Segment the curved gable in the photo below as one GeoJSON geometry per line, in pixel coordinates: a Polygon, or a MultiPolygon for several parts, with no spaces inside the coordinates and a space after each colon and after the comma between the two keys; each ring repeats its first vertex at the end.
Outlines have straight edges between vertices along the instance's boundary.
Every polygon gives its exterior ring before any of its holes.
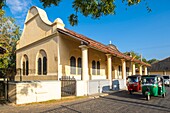
{"type": "Polygon", "coordinates": [[[19,42],[17,46],[17,49],[21,48],[35,42],[44,38],[50,35],[54,32],[55,32],[55,29],[60,27],[60,28],[64,29],[64,25],[62,21],[58,21],[62,19],[56,19],[53,23],[49,21],[46,13],[44,10],[39,8],[35,6],[34,6],[32,7],[31,7],[27,14],[26,21],[25,19],[24,29],[20,38],[19,42]]]}
{"type": "Polygon", "coordinates": [[[27,17],[25,23],[26,23],[32,18],[37,15],[39,15],[41,20],[43,20],[41,21],[48,25],[52,25],[52,22],[49,21],[46,13],[44,10],[39,8],[35,6],[33,6],[33,8],[32,6],[28,12],[27,17]]]}

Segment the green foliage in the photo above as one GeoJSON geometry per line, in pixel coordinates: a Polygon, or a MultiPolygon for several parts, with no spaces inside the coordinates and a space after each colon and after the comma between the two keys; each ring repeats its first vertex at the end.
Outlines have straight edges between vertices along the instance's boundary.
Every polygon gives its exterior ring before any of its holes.
{"type": "MultiPolygon", "coordinates": [[[[131,52],[125,52],[124,54],[131,56],[131,57],[136,59],[141,60],[141,55],[140,54],[133,51],[129,51],[131,52]]],[[[146,63],[151,64],[155,62],[160,61],[154,58],[150,60],[145,59],[147,58],[142,58],[142,61],[146,63]]]]}
{"type": "Polygon", "coordinates": [[[73,3],[72,7],[73,7],[76,12],[80,12],[81,13],[85,16],[87,16],[91,15],[92,17],[92,18],[96,19],[104,15],[113,14],[114,14],[115,5],[114,2],[113,4],[114,0],[75,0],[73,3]]]}
{"type": "MultiPolygon", "coordinates": [[[[86,17],[89,16],[94,19],[98,19],[103,16],[111,15],[115,14],[115,10],[116,6],[115,4],[116,0],[73,0],[72,5],[73,10],[74,8],[75,13],[70,15],[68,18],[71,25],[73,26],[78,24],[78,12],[82,14],[86,17]]],[[[50,7],[52,5],[58,6],[59,4],[62,0],[40,0],[40,2],[42,2],[44,7],[50,7]]],[[[131,6],[137,4],[141,2],[141,0],[123,0],[121,1],[129,6],[131,6]]],[[[143,0],[142,1],[146,2],[145,4],[148,11],[149,13],[151,10],[148,6],[146,1],[148,0],[143,0]]]]}
{"type": "Polygon", "coordinates": [[[1,11],[3,6],[4,7],[6,3],[6,0],[0,0],[0,9],[1,11]]]}
{"type": "MultiPolygon", "coordinates": [[[[148,63],[148,62],[145,57],[144,59],[140,54],[133,51],[129,51],[131,52],[127,52],[123,53],[125,54],[132,57],[133,58],[138,59],[136,60],[140,60],[143,62],[148,63]],[[142,57],[142,60],[141,59],[142,57]]],[[[136,63],[136,67],[139,67],[138,63],[137,65],[136,63]]]]}
{"type": "Polygon", "coordinates": [[[1,16],[0,17],[0,27],[1,25],[0,30],[0,47],[2,47],[6,49],[6,53],[0,55],[0,74],[7,74],[7,70],[9,70],[13,72],[15,71],[15,53],[17,40],[19,39],[20,33],[19,27],[15,24],[15,20],[14,19],[10,17],[6,17],[3,15],[1,16]]]}
{"type": "Polygon", "coordinates": [[[137,4],[141,1],[139,0],[122,0],[122,2],[128,1],[128,5],[130,6],[136,4],[137,4]]]}
{"type": "Polygon", "coordinates": [[[1,9],[5,6],[6,0],[0,0],[0,16],[4,15],[5,11],[1,9]]]}
{"type": "MultiPolygon", "coordinates": [[[[133,51],[129,51],[131,52],[125,52],[124,54],[131,56],[131,57],[136,59],[141,60],[141,55],[140,54],[133,51]]],[[[144,57],[142,60],[145,59],[144,57]]]]}
{"type": "Polygon", "coordinates": [[[78,24],[78,16],[74,14],[72,14],[68,17],[69,19],[70,25],[72,25],[73,26],[78,24]]]}
{"type": "Polygon", "coordinates": [[[40,2],[43,2],[43,6],[46,7],[50,7],[53,3],[53,5],[58,6],[61,1],[62,0],[40,0],[40,2]]]}
{"type": "Polygon", "coordinates": [[[149,65],[150,64],[151,64],[155,62],[156,62],[160,61],[154,58],[150,60],[148,60],[149,65]]]}

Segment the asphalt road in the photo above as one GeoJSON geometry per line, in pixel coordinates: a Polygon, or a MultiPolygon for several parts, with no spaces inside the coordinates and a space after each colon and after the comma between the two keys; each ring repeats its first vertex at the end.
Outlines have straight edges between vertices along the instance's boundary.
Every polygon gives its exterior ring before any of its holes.
{"type": "Polygon", "coordinates": [[[5,105],[1,104],[0,107],[0,112],[3,113],[51,113],[170,113],[170,87],[167,87],[167,95],[164,99],[160,96],[156,97],[152,97],[150,101],[146,101],[146,100],[142,95],[141,93],[135,93],[132,95],[128,94],[128,92],[126,91],[113,92],[113,93],[107,96],[103,96],[99,98],[89,98],[81,99],[69,102],[61,103],[49,103],[43,104],[23,105],[18,106],[14,105],[5,105]]]}

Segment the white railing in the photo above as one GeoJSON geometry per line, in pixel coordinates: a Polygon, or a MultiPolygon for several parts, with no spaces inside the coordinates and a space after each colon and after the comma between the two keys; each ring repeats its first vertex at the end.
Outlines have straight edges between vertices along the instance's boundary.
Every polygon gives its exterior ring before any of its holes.
{"type": "Polygon", "coordinates": [[[122,79],[122,71],[117,71],[117,75],[118,79],[122,79]]]}
{"type": "Polygon", "coordinates": [[[94,69],[90,68],[90,75],[98,75],[105,76],[106,75],[105,71],[106,73],[105,69],[94,69]]]}
{"type": "MultiPolygon", "coordinates": [[[[65,66],[65,74],[68,75],[81,75],[82,71],[82,68],[78,67],[65,66]]],[[[104,69],[94,69],[90,68],[90,75],[98,75],[105,76],[106,74],[106,70],[104,69]],[[94,73],[93,74],[93,72],[94,72],[94,73]]]]}
{"type": "Polygon", "coordinates": [[[65,66],[65,74],[68,75],[81,75],[82,71],[82,68],[78,67],[65,66]]]}

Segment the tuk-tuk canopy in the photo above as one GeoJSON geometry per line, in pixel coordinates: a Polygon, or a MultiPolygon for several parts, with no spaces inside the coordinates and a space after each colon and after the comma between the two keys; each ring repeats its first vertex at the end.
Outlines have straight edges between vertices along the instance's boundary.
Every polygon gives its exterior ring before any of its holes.
{"type": "Polygon", "coordinates": [[[146,83],[154,84],[158,82],[162,79],[163,81],[163,76],[159,75],[143,75],[142,78],[142,84],[148,84],[146,83]],[[159,81],[157,78],[157,77],[161,78],[159,81]]]}
{"type": "Polygon", "coordinates": [[[130,76],[126,77],[128,78],[132,78],[141,77],[141,75],[132,75],[130,76]]]}
{"type": "Polygon", "coordinates": [[[160,75],[142,75],[142,77],[163,77],[160,75]]]}
{"type": "Polygon", "coordinates": [[[131,75],[133,76],[128,76],[127,79],[128,82],[139,82],[141,79],[141,75],[131,75]]]}

